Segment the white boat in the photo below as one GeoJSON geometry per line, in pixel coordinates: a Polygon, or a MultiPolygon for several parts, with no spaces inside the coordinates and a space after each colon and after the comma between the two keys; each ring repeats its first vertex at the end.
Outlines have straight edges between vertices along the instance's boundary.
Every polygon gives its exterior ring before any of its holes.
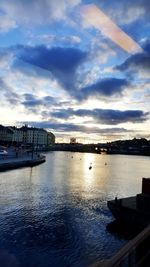
{"type": "Polygon", "coordinates": [[[9,153],[5,150],[0,150],[0,155],[7,155],[9,153]]]}

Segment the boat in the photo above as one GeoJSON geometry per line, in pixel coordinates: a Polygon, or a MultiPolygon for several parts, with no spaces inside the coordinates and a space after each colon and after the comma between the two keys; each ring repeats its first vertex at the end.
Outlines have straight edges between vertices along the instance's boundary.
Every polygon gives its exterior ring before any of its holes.
{"type": "Polygon", "coordinates": [[[142,181],[142,193],[136,195],[136,196],[118,199],[117,197],[113,200],[107,202],[108,207],[112,213],[115,219],[121,222],[136,226],[145,227],[150,224],[150,178],[143,178],[142,181]]]}
{"type": "Polygon", "coordinates": [[[9,153],[5,150],[1,150],[0,148],[0,155],[7,155],[9,153]]]}

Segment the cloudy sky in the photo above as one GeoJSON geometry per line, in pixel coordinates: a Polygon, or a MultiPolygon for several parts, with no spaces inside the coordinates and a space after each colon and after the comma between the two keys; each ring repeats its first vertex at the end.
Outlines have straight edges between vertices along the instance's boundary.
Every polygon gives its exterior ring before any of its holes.
{"type": "Polygon", "coordinates": [[[20,126],[25,123],[31,126],[42,127],[51,131],[56,135],[56,140],[66,142],[72,137],[76,137],[78,142],[88,143],[93,142],[105,142],[110,140],[145,137],[150,139],[150,21],[149,17],[150,9],[150,0],[136,0],[132,1],[126,0],[97,0],[93,1],[83,0],[0,0],[0,116],[0,124],[20,126]]]}

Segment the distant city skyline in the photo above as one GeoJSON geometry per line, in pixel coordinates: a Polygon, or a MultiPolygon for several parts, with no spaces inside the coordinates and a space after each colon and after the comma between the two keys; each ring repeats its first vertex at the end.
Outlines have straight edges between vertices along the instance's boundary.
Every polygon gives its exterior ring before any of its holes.
{"type": "Polygon", "coordinates": [[[1,99],[0,112],[0,124],[4,125],[21,126],[26,123],[30,126],[44,128],[54,133],[58,142],[69,142],[71,137],[76,138],[77,142],[88,143],[104,142],[121,139],[142,138],[150,139],[150,75],[150,21],[149,16],[150,4],[148,0],[123,1],[87,0],[38,0],[22,1],[0,0],[0,95],[1,99]]]}

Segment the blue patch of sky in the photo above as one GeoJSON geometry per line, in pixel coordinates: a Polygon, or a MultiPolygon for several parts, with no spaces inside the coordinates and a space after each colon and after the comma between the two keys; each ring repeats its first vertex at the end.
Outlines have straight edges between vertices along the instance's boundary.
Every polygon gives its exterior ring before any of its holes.
{"type": "Polygon", "coordinates": [[[150,38],[150,32],[149,27],[150,25],[145,22],[145,24],[143,20],[138,20],[130,24],[125,24],[127,25],[122,26],[122,29],[132,38],[136,41],[138,42],[143,38],[145,37],[150,38]]]}
{"type": "Polygon", "coordinates": [[[148,89],[146,89],[145,92],[150,95],[150,88],[148,89]]]}
{"type": "Polygon", "coordinates": [[[3,16],[5,13],[0,7],[0,16],[3,16]]]}
{"type": "Polygon", "coordinates": [[[5,33],[1,33],[0,36],[0,46],[3,47],[8,47],[13,46],[19,44],[26,44],[28,40],[26,36],[21,29],[17,28],[18,29],[13,29],[8,32],[5,33]]]}
{"type": "MultiPolygon", "coordinates": [[[[109,49],[108,52],[108,59],[106,63],[101,63],[101,66],[104,68],[110,67],[114,67],[123,63],[130,55],[131,54],[129,54],[115,44],[110,40],[107,40],[108,44],[108,48],[111,41],[113,46],[111,46],[111,49],[114,49],[115,54],[113,56],[111,53],[109,57],[109,49]]],[[[103,50],[102,52],[102,57],[103,55],[103,50]]]]}

